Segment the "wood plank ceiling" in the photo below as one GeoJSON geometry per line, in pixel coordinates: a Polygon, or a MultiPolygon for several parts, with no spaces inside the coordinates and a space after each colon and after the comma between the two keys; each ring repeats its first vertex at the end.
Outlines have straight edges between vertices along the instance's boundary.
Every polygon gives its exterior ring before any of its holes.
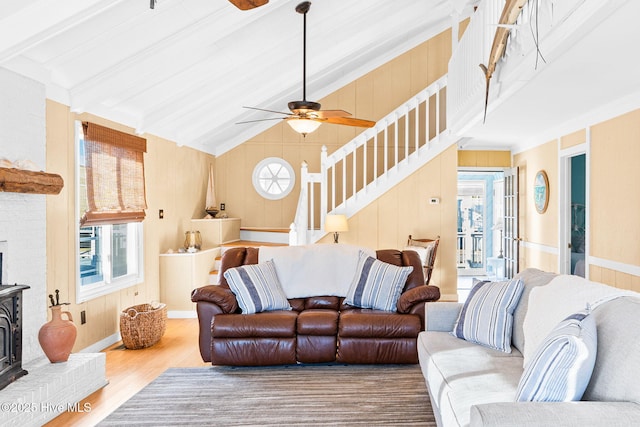
{"type": "MultiPolygon", "coordinates": [[[[0,65],[46,84],[47,97],[68,105],[76,112],[89,112],[132,127],[139,133],[148,132],[214,154],[220,154],[271,126],[274,122],[262,122],[252,125],[235,125],[236,121],[263,118],[264,114],[243,110],[242,105],[285,111],[287,102],[301,98],[302,76],[302,17],[293,10],[300,0],[272,0],[265,6],[249,11],[240,11],[225,0],[158,0],[154,10],[150,9],[149,0],[67,0],[63,2],[46,0],[0,1],[0,65]]],[[[454,10],[463,10],[471,1],[449,0],[315,0],[308,15],[307,95],[309,99],[317,100],[449,27],[454,10]]]]}

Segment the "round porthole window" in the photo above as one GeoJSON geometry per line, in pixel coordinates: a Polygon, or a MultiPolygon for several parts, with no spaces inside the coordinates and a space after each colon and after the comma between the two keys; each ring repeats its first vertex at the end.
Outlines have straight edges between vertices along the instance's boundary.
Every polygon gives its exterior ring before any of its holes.
{"type": "Polygon", "coordinates": [[[252,179],[255,190],[263,197],[272,200],[276,200],[281,199],[288,195],[292,190],[295,182],[295,174],[290,164],[281,158],[272,157],[265,159],[258,163],[254,169],[252,179]]]}

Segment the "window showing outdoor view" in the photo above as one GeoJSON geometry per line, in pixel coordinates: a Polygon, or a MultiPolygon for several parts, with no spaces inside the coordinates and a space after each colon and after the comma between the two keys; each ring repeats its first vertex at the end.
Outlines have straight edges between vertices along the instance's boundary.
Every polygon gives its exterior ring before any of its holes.
{"type": "MultiPolygon", "coordinates": [[[[141,254],[141,223],[137,222],[130,223],[80,226],[78,238],[78,258],[80,284],[78,300],[85,300],[95,296],[102,295],[135,283],[140,281],[139,261],[141,254]]],[[[82,218],[88,208],[87,195],[87,183],[85,163],[85,145],[82,136],[82,128],[79,128],[77,135],[78,145],[78,218],[82,218]]]]}

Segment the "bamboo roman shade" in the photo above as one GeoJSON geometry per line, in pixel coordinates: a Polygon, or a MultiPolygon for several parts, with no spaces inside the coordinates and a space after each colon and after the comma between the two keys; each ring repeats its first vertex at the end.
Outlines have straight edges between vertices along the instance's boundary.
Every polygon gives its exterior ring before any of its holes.
{"type": "Polygon", "coordinates": [[[115,224],[142,221],[145,217],[146,204],[144,170],[144,161],[143,156],[146,151],[146,139],[87,122],[83,122],[87,199],[87,208],[81,219],[81,226],[115,224]]]}

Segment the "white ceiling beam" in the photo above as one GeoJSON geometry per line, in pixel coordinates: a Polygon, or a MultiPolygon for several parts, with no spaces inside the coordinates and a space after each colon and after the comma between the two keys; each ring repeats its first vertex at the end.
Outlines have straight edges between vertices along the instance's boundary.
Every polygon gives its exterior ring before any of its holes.
{"type": "Polygon", "coordinates": [[[0,64],[5,62],[17,56],[74,27],[79,23],[94,17],[126,0],[71,0],[61,1],[39,0],[31,3],[12,14],[0,20],[0,64]]]}
{"type": "MultiPolygon", "coordinates": [[[[183,70],[198,66],[199,62],[210,60],[211,52],[204,49],[194,50],[195,41],[206,39],[208,47],[214,47],[219,40],[226,39],[232,42],[234,34],[256,20],[263,18],[265,14],[252,13],[248,14],[240,14],[225,4],[224,7],[156,41],[151,45],[123,59],[116,64],[74,86],[70,92],[74,109],[85,110],[107,98],[115,99],[114,89],[123,96],[131,97],[154,87],[162,86],[167,79],[180,74],[183,70]],[[177,61],[172,64],[172,69],[165,70],[153,66],[154,62],[160,63],[173,54],[190,55],[183,62],[177,61]]],[[[278,8],[271,8],[269,13],[273,13],[278,8]]]]}

